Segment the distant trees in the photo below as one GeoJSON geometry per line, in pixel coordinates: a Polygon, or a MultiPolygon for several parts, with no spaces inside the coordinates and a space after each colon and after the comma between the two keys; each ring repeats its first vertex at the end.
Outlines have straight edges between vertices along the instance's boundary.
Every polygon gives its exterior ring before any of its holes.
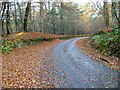
{"type": "Polygon", "coordinates": [[[18,2],[14,0],[14,2],[2,2],[1,7],[1,22],[2,34],[8,35],[12,33],[25,32],[29,32],[34,31],[52,34],[67,34],[69,35],[74,34],[78,34],[94,32],[103,27],[106,26],[108,27],[110,25],[119,24],[120,26],[120,2],[114,2],[110,3],[106,2],[103,3],[103,6],[98,3],[99,2],[93,4],[89,3],[88,3],[84,5],[80,5],[70,2],[51,2],[53,1],[47,2],[48,1],[40,2],[18,2]],[[104,24],[103,22],[104,20],[104,24]]]}
{"type": "Polygon", "coordinates": [[[2,19],[1,17],[2,25],[2,30],[3,34],[8,35],[12,33],[16,33],[24,31],[24,32],[35,31],[46,33],[57,34],[82,34],[80,33],[85,31],[79,28],[82,27],[80,17],[81,13],[77,4],[74,4],[70,2],[67,3],[63,2],[18,2],[14,0],[14,2],[2,2],[2,19]]]}
{"type": "Polygon", "coordinates": [[[114,2],[116,1],[111,0],[113,1],[110,3],[106,2],[108,1],[104,2],[103,10],[104,10],[103,14],[104,12],[103,16],[104,14],[104,19],[106,27],[107,27],[111,24],[113,25],[117,24],[120,25],[120,20],[119,15],[120,17],[119,12],[120,14],[120,8],[119,10],[120,6],[120,3],[119,5],[120,2],[114,2]],[[111,13],[110,11],[111,9],[111,13]],[[110,7],[111,7],[111,8],[110,9],[110,7]],[[110,17],[111,16],[113,17],[110,17]]]}
{"type": "Polygon", "coordinates": [[[112,22],[114,23],[115,22],[116,23],[117,22],[120,27],[120,2],[116,3],[117,2],[112,2],[111,12],[112,14],[112,22]]]}
{"type": "Polygon", "coordinates": [[[120,6],[119,5],[120,1],[118,2],[114,0],[110,0],[113,2],[108,2],[108,0],[104,0],[103,5],[99,3],[101,2],[99,2],[94,3],[93,1],[93,4],[94,8],[98,8],[95,10],[99,10],[100,14],[99,12],[99,15],[102,15],[104,20],[104,23],[106,27],[113,25],[119,25],[120,21],[119,15],[120,9],[119,10],[120,6]]]}

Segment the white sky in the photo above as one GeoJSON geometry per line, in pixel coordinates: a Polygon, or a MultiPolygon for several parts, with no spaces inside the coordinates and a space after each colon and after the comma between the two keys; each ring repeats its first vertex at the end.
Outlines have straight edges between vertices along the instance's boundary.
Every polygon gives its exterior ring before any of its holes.
{"type": "Polygon", "coordinates": [[[88,2],[90,2],[90,0],[70,0],[73,2],[77,3],[84,4],[88,2]]]}
{"type": "Polygon", "coordinates": [[[104,0],[70,0],[73,2],[80,4],[84,4],[92,1],[95,2],[97,1],[102,2],[104,0]]]}
{"type": "MultiPolygon", "coordinates": [[[[97,2],[97,1],[101,3],[105,1],[107,2],[111,2],[112,1],[116,2],[120,1],[120,0],[69,0],[71,1],[79,4],[83,4],[93,1],[93,2],[97,2]]],[[[68,0],[63,0],[66,1],[68,0]]]]}

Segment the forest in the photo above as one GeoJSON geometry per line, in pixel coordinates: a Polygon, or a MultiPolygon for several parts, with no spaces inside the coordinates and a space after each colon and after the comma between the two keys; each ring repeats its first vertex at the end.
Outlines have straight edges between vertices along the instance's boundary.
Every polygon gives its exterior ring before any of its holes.
{"type": "Polygon", "coordinates": [[[47,2],[47,0],[43,2],[33,2],[35,1],[27,2],[20,2],[15,0],[14,2],[2,2],[0,6],[1,10],[1,17],[0,15],[1,21],[1,34],[3,35],[7,35],[20,32],[39,32],[53,34],[66,35],[74,35],[86,33],[94,33],[103,28],[106,27],[114,25],[117,25],[119,22],[120,24],[119,16],[120,18],[119,11],[119,5],[117,2],[113,2],[111,3],[105,2],[102,4],[99,2],[90,2],[84,5],[78,5],[80,4],[69,2],[71,1],[65,2],[58,2],[53,1],[47,2]]]}
{"type": "Polygon", "coordinates": [[[90,0],[86,3],[82,4],[81,0],[79,3],[75,2],[80,0],[71,1],[73,0],[27,0],[29,1],[21,0],[11,0],[9,1],[0,1],[0,71],[2,71],[1,76],[2,87],[5,88],[38,88],[74,88],[72,87],[79,88],[90,88],[94,87],[97,88],[101,87],[106,88],[118,88],[118,73],[120,72],[119,68],[120,54],[120,1],[114,0],[90,0]]]}
{"type": "MultiPolygon", "coordinates": [[[[111,42],[115,42],[118,41],[119,43],[119,39],[120,15],[120,3],[118,2],[104,2],[102,3],[98,1],[94,2],[92,1],[87,3],[83,5],[80,5],[76,3],[74,3],[70,1],[63,2],[53,1],[49,1],[49,2],[46,0],[47,1],[39,2],[33,2],[35,1],[27,2],[22,1],[20,2],[16,1],[12,2],[2,2],[0,6],[1,6],[1,17],[0,15],[1,21],[1,31],[0,29],[1,36],[9,36],[7,35],[23,32],[39,32],[47,34],[64,35],[79,35],[88,34],[91,36],[102,30],[103,33],[110,33],[111,35],[106,36],[106,35],[103,37],[109,38],[109,40],[105,42],[105,41],[101,39],[103,36],[97,36],[92,38],[96,39],[100,38],[98,39],[96,44],[100,44],[98,46],[102,44],[102,48],[100,48],[101,53],[104,49],[104,47],[109,48],[110,48],[110,46],[111,42]],[[109,31],[113,29],[116,29],[111,32],[109,31]],[[103,29],[108,29],[105,31],[101,29],[103,29]],[[110,40],[114,39],[113,40],[113,41],[110,40]]],[[[119,47],[119,45],[117,48],[118,51],[119,47]]]]}

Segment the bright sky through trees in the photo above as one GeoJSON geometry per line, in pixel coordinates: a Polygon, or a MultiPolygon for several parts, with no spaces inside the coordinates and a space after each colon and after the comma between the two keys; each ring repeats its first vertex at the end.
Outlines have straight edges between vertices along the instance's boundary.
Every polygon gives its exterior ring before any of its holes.
{"type": "Polygon", "coordinates": [[[104,0],[71,0],[72,2],[80,4],[85,4],[89,2],[98,2],[96,1],[101,2],[104,0]]]}
{"type": "Polygon", "coordinates": [[[104,1],[109,2],[113,1],[116,2],[120,1],[120,0],[70,0],[73,2],[81,4],[84,4],[92,1],[93,2],[103,2],[104,1]]]}
{"type": "MultiPolygon", "coordinates": [[[[52,1],[58,1],[59,2],[64,1],[65,2],[70,1],[80,4],[85,4],[92,1],[94,2],[98,2],[96,1],[100,2],[107,1],[107,2],[111,2],[112,0],[17,0],[20,2],[23,2],[21,1],[26,2],[30,1],[35,2],[40,2],[47,1],[45,2],[52,1]]],[[[14,0],[0,0],[0,2],[4,2],[2,1],[6,2],[4,1],[9,2],[14,2],[14,0]]],[[[113,0],[114,2],[116,2],[120,1],[120,0],[113,0]]]]}

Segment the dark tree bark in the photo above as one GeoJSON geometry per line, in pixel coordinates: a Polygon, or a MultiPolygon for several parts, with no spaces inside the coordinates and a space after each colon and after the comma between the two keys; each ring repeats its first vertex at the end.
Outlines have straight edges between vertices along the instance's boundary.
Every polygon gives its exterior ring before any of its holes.
{"type": "Polygon", "coordinates": [[[4,27],[4,22],[5,18],[4,20],[6,6],[6,2],[2,2],[2,4],[3,10],[1,19],[2,23],[2,34],[5,34],[4,27]]]}
{"type": "Polygon", "coordinates": [[[118,23],[119,29],[120,27],[120,0],[118,4],[119,4],[119,16],[118,21],[119,19],[118,23]]]}
{"type": "Polygon", "coordinates": [[[24,31],[27,32],[28,31],[27,28],[27,24],[29,13],[29,12],[31,8],[31,2],[28,2],[27,5],[25,13],[24,22],[24,31]]]}
{"type": "MultiPolygon", "coordinates": [[[[2,28],[2,15],[0,15],[0,37],[3,33],[2,28]]],[[[1,2],[0,5],[0,13],[3,13],[1,11],[3,10],[3,6],[1,2]]]]}
{"type": "Polygon", "coordinates": [[[6,25],[7,35],[11,34],[10,33],[10,15],[9,10],[10,4],[11,3],[7,2],[7,6],[6,17],[6,25]]]}

